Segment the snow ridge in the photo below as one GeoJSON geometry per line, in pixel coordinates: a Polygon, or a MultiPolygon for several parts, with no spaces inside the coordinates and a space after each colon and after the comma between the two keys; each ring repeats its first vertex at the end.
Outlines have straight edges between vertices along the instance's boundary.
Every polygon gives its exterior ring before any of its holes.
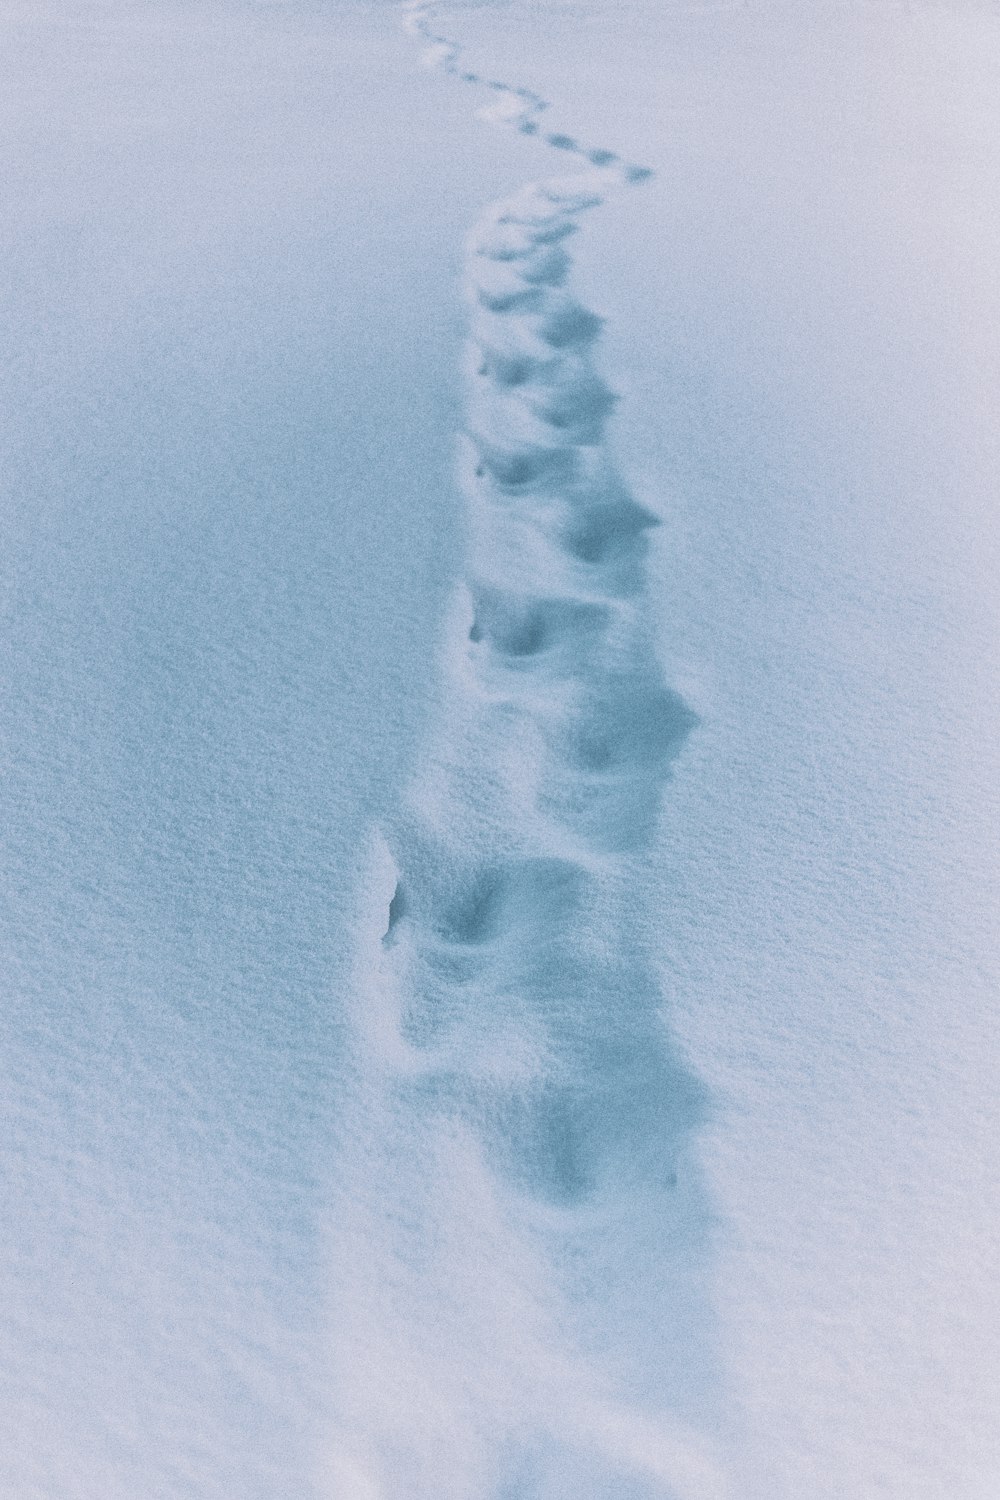
{"type": "MultiPolygon", "coordinates": [[[[531,185],[485,211],[466,246],[467,410],[460,459],[468,522],[467,568],[452,607],[434,732],[399,814],[377,839],[354,997],[355,1076],[337,1245],[339,1403],[342,1427],[333,1462],[339,1494],[416,1500],[717,1500],[718,1473],[670,1398],[693,1378],[671,1330],[692,1318],[684,1268],[700,1254],[704,1204],[687,1147],[703,1111],[700,1089],[672,1048],[649,955],[635,862],[656,827],[662,786],[696,718],[664,680],[648,617],[644,558],[655,516],[630,496],[609,455],[604,432],[616,400],[593,363],[602,322],[569,291],[569,242],[585,213],[649,171],[560,135],[548,144],[586,159],[585,171],[531,185]]],[[[406,24],[426,42],[431,62],[473,84],[457,44],[432,29],[433,3],[406,6],[406,24]]],[[[487,80],[499,96],[488,117],[534,135],[546,103],[531,91],[487,80]]]]}

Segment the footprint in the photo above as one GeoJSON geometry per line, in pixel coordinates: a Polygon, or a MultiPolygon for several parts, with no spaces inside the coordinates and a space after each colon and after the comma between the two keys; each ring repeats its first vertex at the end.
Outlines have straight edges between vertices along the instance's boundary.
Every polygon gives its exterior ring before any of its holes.
{"type": "Polygon", "coordinates": [[[573,519],[566,532],[566,550],[581,562],[597,567],[626,560],[641,563],[647,549],[646,532],[660,524],[657,516],[626,495],[594,503],[581,510],[573,519]]]}
{"type": "Polygon", "coordinates": [[[544,447],[540,445],[502,446],[491,442],[471,431],[469,436],[479,456],[479,464],[482,475],[490,480],[495,488],[512,494],[546,485],[573,480],[577,465],[576,455],[572,445],[544,447]]]}
{"type": "Polygon", "coordinates": [[[567,298],[546,312],[541,324],[540,333],[545,342],[557,349],[577,348],[591,344],[597,339],[603,326],[603,319],[573,299],[567,298]]]}
{"type": "Polygon", "coordinates": [[[473,589],[474,619],[469,638],[475,643],[486,643],[494,652],[518,666],[560,652],[569,658],[567,665],[572,670],[586,653],[589,643],[606,627],[610,617],[609,606],[590,601],[513,595],[486,587],[473,589]]]}

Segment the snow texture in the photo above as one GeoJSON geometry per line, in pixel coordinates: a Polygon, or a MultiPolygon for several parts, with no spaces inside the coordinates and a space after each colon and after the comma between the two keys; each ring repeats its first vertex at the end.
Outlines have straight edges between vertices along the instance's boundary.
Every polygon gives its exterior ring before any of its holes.
{"type": "MultiPolygon", "coordinates": [[[[650,842],[663,784],[696,719],[665,680],[651,634],[645,567],[648,531],[657,519],[626,491],[605,445],[605,425],[615,403],[593,360],[602,321],[572,294],[570,245],[584,215],[650,172],[559,135],[547,143],[586,160],[585,171],[532,184],[490,207],[471,231],[466,250],[466,412],[460,461],[468,534],[463,583],[450,612],[434,728],[399,814],[383,828],[370,900],[387,915],[358,962],[355,1063],[360,1091],[339,1216],[351,1234],[335,1262],[345,1461],[372,1495],[448,1498],[478,1495],[718,1497],[722,1488],[710,1458],[671,1403],[671,1361],[694,1295],[684,1276],[664,1277],[664,1253],[697,1258],[704,1234],[704,1204],[686,1144],[700,1111],[700,1090],[671,1044],[636,916],[630,861],[650,842]]],[[[492,79],[488,119],[534,134],[544,100],[492,79]]],[[[406,9],[432,63],[474,85],[457,46],[432,28],[433,5],[406,9]]]]}
{"type": "Polygon", "coordinates": [[[2,985],[4,1253],[0,1260],[0,1494],[38,1500],[995,1500],[1000,1469],[997,1141],[1000,702],[996,679],[1000,200],[999,15],[989,0],[465,0],[405,7],[374,0],[2,0],[3,321],[0,981],[2,985]]]}

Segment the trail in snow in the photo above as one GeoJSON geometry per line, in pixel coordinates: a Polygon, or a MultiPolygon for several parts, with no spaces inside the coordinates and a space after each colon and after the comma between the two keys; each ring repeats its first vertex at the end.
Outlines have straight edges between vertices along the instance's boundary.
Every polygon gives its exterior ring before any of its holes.
{"type": "Polygon", "coordinates": [[[438,68],[466,83],[484,87],[496,95],[494,102],[480,110],[480,117],[491,122],[509,126],[527,135],[539,135],[549,146],[582,158],[589,164],[602,169],[611,169],[612,179],[634,183],[648,179],[653,174],[648,167],[625,161],[616,153],[603,147],[591,147],[562,132],[545,132],[542,127],[542,116],[549,107],[548,101],[532,90],[465,69],[462,65],[463,48],[457,41],[436,31],[434,17],[443,8],[439,0],[412,0],[403,6],[404,23],[409,31],[425,42],[424,65],[438,68]]]}
{"type": "MultiPolygon", "coordinates": [[[[688,1145],[703,1108],[698,1086],[673,1051],[649,957],[637,857],[655,829],[662,786],[695,718],[665,681],[648,620],[645,557],[654,516],[631,497],[610,459],[604,432],[616,400],[592,360],[602,322],[568,290],[571,236],[613,188],[651,175],[614,155],[553,134],[548,144],[586,159],[584,172],[531,185],[486,211],[467,243],[467,411],[460,456],[468,524],[467,564],[450,618],[436,726],[398,817],[378,841],[356,986],[354,1085],[337,1242],[339,1417],[333,1469],[339,1495],[415,1500],[703,1500],[722,1494],[716,1471],[690,1428],[711,1375],[699,1281],[706,1213],[688,1145]]],[[[456,44],[433,30],[434,5],[408,5],[406,22],[428,45],[432,62],[472,83],[456,44]]],[[[501,99],[489,116],[533,134],[546,103],[530,91],[487,80],[501,99]]]]}

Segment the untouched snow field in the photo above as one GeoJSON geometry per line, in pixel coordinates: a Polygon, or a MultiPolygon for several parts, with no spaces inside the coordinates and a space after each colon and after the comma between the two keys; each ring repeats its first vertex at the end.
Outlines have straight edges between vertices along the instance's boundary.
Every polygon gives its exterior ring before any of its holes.
{"type": "Polygon", "coordinates": [[[5,180],[2,890],[5,1250],[0,1288],[0,1493],[35,1500],[993,1500],[1000,1484],[997,1131],[998,387],[1000,372],[1000,13],[989,3],[672,4],[669,0],[469,0],[409,7],[333,0],[0,0],[5,180]]]}

